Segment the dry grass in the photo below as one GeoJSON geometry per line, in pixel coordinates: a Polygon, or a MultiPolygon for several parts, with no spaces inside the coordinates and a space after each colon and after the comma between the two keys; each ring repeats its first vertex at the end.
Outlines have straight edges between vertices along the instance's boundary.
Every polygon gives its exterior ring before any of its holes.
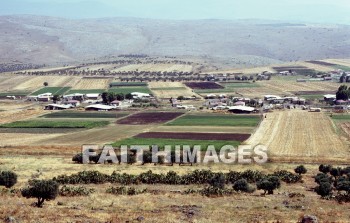
{"type": "Polygon", "coordinates": [[[150,130],[153,132],[190,132],[209,133],[207,132],[214,133],[251,133],[256,128],[252,127],[235,127],[219,126],[221,127],[215,126],[158,126],[150,130]]]}
{"type": "Polygon", "coordinates": [[[75,85],[74,85],[73,89],[80,89],[78,90],[85,89],[87,90],[92,89],[107,89],[109,85],[109,84],[112,80],[112,78],[83,78],[75,85]]]}
{"type": "Polygon", "coordinates": [[[30,80],[31,77],[26,76],[10,75],[1,75],[0,80],[0,91],[2,92],[13,91],[16,86],[20,83],[27,82],[25,81],[30,80]]]}
{"type": "Polygon", "coordinates": [[[320,162],[326,159],[346,160],[346,157],[349,156],[349,146],[337,135],[330,119],[322,113],[314,113],[298,110],[291,110],[287,111],[268,113],[267,118],[263,120],[260,126],[250,139],[246,142],[253,145],[260,144],[266,145],[269,150],[270,156],[288,160],[310,158],[320,162]]]}
{"type": "Polygon", "coordinates": [[[172,98],[170,97],[176,98],[180,96],[191,97],[194,95],[198,95],[192,91],[193,90],[189,88],[182,83],[180,82],[149,82],[149,87],[152,91],[156,97],[161,98],[172,98]]]}
{"type": "Polygon", "coordinates": [[[71,86],[77,83],[80,79],[80,77],[59,76],[36,76],[32,77],[28,80],[24,82],[18,82],[18,84],[14,89],[14,90],[21,91],[25,90],[30,91],[36,90],[42,87],[44,87],[43,83],[48,81],[49,87],[60,87],[71,86]]]}
{"type": "MultiPolygon", "coordinates": [[[[321,200],[311,189],[316,186],[312,177],[317,171],[318,165],[306,165],[308,172],[304,177],[304,183],[289,185],[285,184],[272,195],[261,196],[261,191],[257,191],[252,194],[236,194],[224,197],[210,198],[196,194],[192,195],[183,195],[171,191],[182,191],[188,188],[199,188],[203,186],[189,185],[183,186],[161,185],[134,185],[138,189],[145,188],[158,191],[158,194],[142,194],[134,196],[116,196],[105,193],[106,188],[112,184],[94,185],[85,185],[90,188],[95,188],[97,192],[85,197],[59,197],[54,201],[47,201],[42,208],[35,208],[30,206],[34,200],[10,195],[0,195],[0,220],[12,216],[21,222],[84,222],[88,221],[95,222],[121,222],[132,221],[141,216],[145,218],[144,222],[273,222],[297,222],[305,214],[312,214],[317,216],[320,222],[347,222],[350,216],[348,212],[350,204],[344,204],[340,205],[333,201],[321,200]],[[301,193],[306,197],[289,198],[288,193],[301,193]],[[188,210],[195,210],[192,217],[187,216],[188,210]]],[[[249,169],[254,169],[269,173],[281,169],[292,170],[296,164],[267,164],[262,166],[232,165],[226,165],[220,164],[208,166],[159,166],[147,165],[143,166],[131,165],[84,165],[72,164],[68,155],[73,150],[66,150],[62,148],[45,148],[50,151],[61,149],[65,155],[29,155],[9,154],[1,156],[0,161],[2,168],[14,170],[19,176],[19,182],[14,188],[20,188],[25,186],[27,181],[36,175],[41,179],[48,179],[61,174],[70,174],[85,170],[97,170],[109,174],[115,171],[137,174],[150,170],[158,173],[173,170],[181,174],[198,169],[210,169],[214,171],[227,171],[231,170],[242,171],[249,169]]],[[[22,148],[18,153],[24,152],[22,148]]]]}
{"type": "Polygon", "coordinates": [[[166,71],[169,72],[176,71],[191,72],[193,67],[191,65],[173,64],[133,64],[124,66],[121,67],[113,70],[111,70],[115,72],[124,71],[145,71],[156,72],[160,71],[162,72],[166,71]]]}

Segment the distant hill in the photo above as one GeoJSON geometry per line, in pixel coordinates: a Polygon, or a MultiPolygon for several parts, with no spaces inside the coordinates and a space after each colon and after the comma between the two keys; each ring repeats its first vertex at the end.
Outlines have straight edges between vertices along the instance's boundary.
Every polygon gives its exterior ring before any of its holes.
{"type": "Polygon", "coordinates": [[[181,21],[126,18],[114,18],[77,20],[38,16],[4,16],[0,17],[0,62],[10,62],[17,61],[25,63],[48,64],[59,62],[63,63],[80,62],[89,59],[98,58],[110,55],[129,54],[143,54],[165,56],[186,56],[201,57],[210,60],[219,61],[225,64],[237,64],[238,66],[261,65],[299,60],[311,60],[331,58],[343,58],[350,57],[350,26],[340,25],[328,25],[298,24],[270,21],[241,20],[243,21],[211,20],[181,21]]]}

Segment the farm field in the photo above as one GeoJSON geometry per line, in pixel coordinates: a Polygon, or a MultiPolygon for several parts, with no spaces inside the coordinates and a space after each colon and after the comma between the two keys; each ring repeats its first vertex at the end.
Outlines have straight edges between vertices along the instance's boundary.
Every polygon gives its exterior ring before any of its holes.
{"type": "Polygon", "coordinates": [[[293,160],[298,159],[305,160],[312,159],[321,162],[325,159],[346,160],[349,155],[349,147],[340,137],[336,132],[335,128],[330,118],[323,113],[315,113],[298,110],[292,110],[288,111],[268,113],[266,117],[262,122],[257,130],[245,143],[252,145],[262,144],[268,147],[270,156],[285,160],[293,160]]]}
{"type": "Polygon", "coordinates": [[[11,110],[5,111],[1,111],[0,114],[0,124],[9,123],[20,120],[28,119],[47,113],[47,111],[45,111],[41,108],[34,107],[36,108],[28,108],[11,110]]]}
{"type": "Polygon", "coordinates": [[[258,115],[235,115],[201,114],[188,114],[186,115],[181,117],[177,119],[166,124],[166,125],[171,126],[233,126],[248,127],[252,127],[257,126],[260,120],[260,116],[258,115]]]}
{"type": "Polygon", "coordinates": [[[221,89],[225,88],[221,85],[214,82],[186,82],[185,85],[190,88],[195,90],[200,89],[221,89]]]}
{"type": "Polygon", "coordinates": [[[149,82],[149,87],[156,97],[161,98],[172,98],[170,97],[176,98],[180,96],[189,97],[196,96],[196,93],[195,93],[189,88],[182,83],[180,82],[149,82]]]}
{"type": "MultiPolygon", "coordinates": [[[[26,91],[26,90],[30,91],[30,89],[15,89],[18,85],[19,83],[23,83],[29,80],[34,77],[25,76],[13,75],[6,75],[2,74],[0,77],[0,92],[11,92],[26,91]]],[[[40,86],[44,86],[42,82],[40,86]]]]}
{"type": "Polygon", "coordinates": [[[38,119],[34,119],[32,120],[22,121],[18,121],[10,123],[0,125],[0,128],[89,128],[102,127],[107,125],[110,123],[107,121],[101,121],[79,120],[52,120],[38,119]]]}
{"type": "Polygon", "coordinates": [[[124,117],[129,114],[128,113],[124,113],[118,112],[119,113],[112,112],[108,113],[94,112],[77,112],[67,111],[63,111],[61,112],[54,112],[41,116],[44,118],[109,118],[107,119],[119,118],[124,117]]]}
{"type": "Polygon", "coordinates": [[[216,133],[240,133],[249,134],[253,132],[255,128],[255,127],[232,126],[170,126],[164,125],[166,126],[156,126],[156,127],[152,129],[152,131],[159,132],[184,132],[205,133],[209,133],[207,132],[216,133]]]}
{"type": "Polygon", "coordinates": [[[112,78],[82,78],[77,84],[73,86],[72,90],[82,90],[103,89],[107,89],[109,86],[109,84],[112,80],[112,78]]]}
{"type": "Polygon", "coordinates": [[[345,66],[346,67],[350,67],[350,59],[327,59],[325,60],[321,60],[323,61],[336,64],[337,65],[345,66]]]}
{"type": "Polygon", "coordinates": [[[106,89],[87,89],[89,90],[85,89],[72,89],[67,92],[65,93],[68,94],[80,93],[83,94],[92,94],[96,93],[98,94],[102,93],[106,91],[106,89]]]}
{"type": "Polygon", "coordinates": [[[226,133],[207,133],[175,132],[147,132],[145,133],[141,133],[135,136],[137,138],[143,138],[147,139],[149,138],[170,139],[177,139],[198,140],[226,140],[231,141],[229,140],[236,141],[244,141],[249,138],[250,134],[238,134],[230,133],[232,134],[226,133]]]}
{"type": "Polygon", "coordinates": [[[182,115],[183,115],[183,113],[177,112],[143,112],[139,113],[133,114],[125,118],[121,119],[117,121],[117,124],[138,125],[157,124],[159,124],[167,122],[172,120],[182,115]]]}
{"type": "Polygon", "coordinates": [[[31,95],[35,95],[35,96],[46,93],[52,93],[54,95],[62,95],[70,89],[70,87],[45,87],[41,89],[32,93],[31,95]]]}
{"type": "Polygon", "coordinates": [[[155,72],[159,71],[164,72],[164,71],[168,72],[177,71],[187,72],[191,72],[193,67],[191,65],[173,64],[130,64],[132,65],[128,65],[120,67],[116,69],[113,69],[110,71],[115,72],[121,72],[126,71],[124,72],[132,71],[136,71],[134,70],[140,71],[144,71],[155,72]]]}
{"type": "Polygon", "coordinates": [[[120,93],[124,94],[124,95],[135,92],[151,94],[152,93],[149,88],[145,86],[140,86],[142,87],[113,87],[108,89],[108,92],[113,92],[117,94],[120,93]]]}
{"type": "Polygon", "coordinates": [[[188,145],[192,148],[195,144],[201,146],[201,150],[206,150],[208,146],[214,146],[214,147],[218,152],[225,145],[237,146],[241,143],[239,141],[229,140],[199,140],[183,139],[161,138],[140,138],[136,136],[135,137],[127,138],[128,139],[123,139],[114,143],[113,142],[113,146],[129,145],[156,145],[160,148],[164,148],[165,145],[169,145],[174,149],[176,144],[177,145],[188,145]]]}
{"type": "Polygon", "coordinates": [[[80,77],[59,76],[30,76],[27,81],[25,81],[17,82],[17,86],[12,89],[15,91],[33,91],[44,86],[42,83],[47,82],[49,87],[69,87],[75,85],[80,79],[80,77]]]}
{"type": "Polygon", "coordinates": [[[112,88],[113,87],[133,87],[146,86],[149,84],[145,82],[112,82],[108,85],[112,88]]]}
{"type": "Polygon", "coordinates": [[[220,86],[221,85],[225,88],[219,89],[203,89],[195,90],[195,92],[200,94],[211,93],[228,93],[230,94],[237,93],[246,89],[248,90],[252,90],[256,88],[258,88],[261,86],[257,83],[245,82],[220,82],[220,86]]]}

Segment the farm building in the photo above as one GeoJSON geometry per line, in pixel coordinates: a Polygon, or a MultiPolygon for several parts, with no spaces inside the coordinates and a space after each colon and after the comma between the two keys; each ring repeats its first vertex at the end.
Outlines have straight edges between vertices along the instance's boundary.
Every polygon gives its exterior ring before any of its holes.
{"type": "Polygon", "coordinates": [[[91,94],[87,94],[85,95],[88,100],[96,100],[100,99],[100,97],[101,95],[97,93],[89,93],[91,94]]]}
{"type": "Polygon", "coordinates": [[[280,96],[272,95],[265,95],[264,98],[265,102],[266,101],[277,99],[281,99],[281,97],[280,96]]]}
{"type": "Polygon", "coordinates": [[[325,94],[327,95],[323,95],[325,101],[327,102],[331,102],[335,100],[336,99],[336,95],[334,94],[325,94]]]}
{"type": "Polygon", "coordinates": [[[115,100],[110,103],[115,106],[119,106],[121,103],[121,101],[115,100]]]}
{"type": "Polygon", "coordinates": [[[141,99],[145,98],[149,98],[152,96],[150,94],[137,92],[133,92],[130,94],[134,97],[133,98],[141,99]]]}
{"type": "Polygon", "coordinates": [[[335,101],[336,105],[344,105],[349,104],[349,101],[341,100],[337,100],[335,101]]]}
{"type": "Polygon", "coordinates": [[[90,111],[107,111],[112,110],[117,108],[115,106],[111,106],[99,104],[93,104],[95,105],[90,105],[85,107],[85,110],[90,111]]]}
{"type": "Polygon", "coordinates": [[[72,105],[68,105],[56,104],[50,104],[45,106],[45,110],[63,110],[68,109],[73,107],[72,105]]]}
{"type": "Polygon", "coordinates": [[[74,94],[64,95],[63,98],[67,100],[74,100],[83,101],[84,99],[84,94],[76,93],[74,94]]]}
{"type": "Polygon", "coordinates": [[[215,99],[217,96],[214,94],[208,94],[207,96],[206,94],[206,99],[215,99]]]}
{"type": "Polygon", "coordinates": [[[80,101],[76,100],[67,100],[69,101],[65,101],[64,104],[67,105],[71,105],[75,107],[81,106],[80,105],[80,101]]]}
{"type": "Polygon", "coordinates": [[[242,114],[247,114],[251,113],[255,111],[255,108],[247,106],[230,106],[229,108],[228,106],[228,111],[233,113],[242,114]]]}

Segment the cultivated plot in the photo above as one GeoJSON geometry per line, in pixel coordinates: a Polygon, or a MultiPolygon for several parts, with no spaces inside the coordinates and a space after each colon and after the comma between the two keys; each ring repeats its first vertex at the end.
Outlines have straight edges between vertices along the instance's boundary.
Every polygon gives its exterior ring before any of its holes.
{"type": "Polygon", "coordinates": [[[149,82],[149,87],[152,91],[156,97],[161,98],[172,98],[170,97],[176,98],[180,96],[189,97],[196,96],[196,93],[195,93],[189,88],[182,83],[180,82],[149,82]]]}
{"type": "Polygon", "coordinates": [[[75,90],[80,89],[84,90],[95,89],[107,89],[109,86],[109,84],[112,80],[112,78],[83,78],[75,85],[74,85],[72,89],[75,90]]]}
{"type": "Polygon", "coordinates": [[[335,158],[346,158],[349,154],[347,145],[339,137],[336,132],[333,124],[329,117],[322,113],[315,113],[298,110],[291,110],[288,111],[268,113],[266,118],[261,123],[259,127],[250,139],[245,142],[251,145],[255,145],[262,144],[268,147],[268,150],[271,156],[280,158],[293,160],[295,158],[312,158],[320,161],[335,158]]]}

